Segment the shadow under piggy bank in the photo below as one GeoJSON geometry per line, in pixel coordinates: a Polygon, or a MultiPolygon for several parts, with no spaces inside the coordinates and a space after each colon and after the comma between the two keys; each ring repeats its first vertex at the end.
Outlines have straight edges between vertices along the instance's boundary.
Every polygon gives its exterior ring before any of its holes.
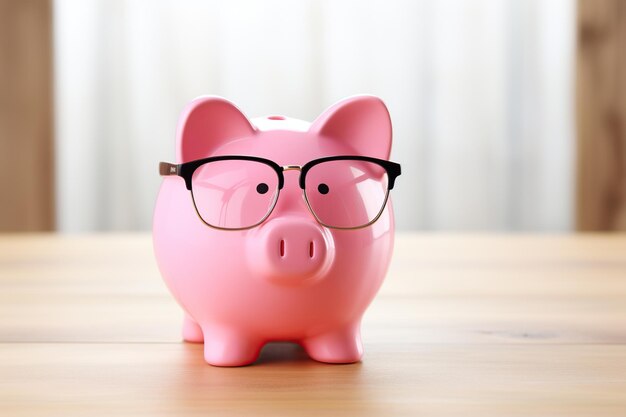
{"type": "Polygon", "coordinates": [[[352,414],[362,411],[373,412],[383,416],[387,407],[381,400],[380,393],[376,393],[376,372],[361,363],[331,366],[311,360],[298,344],[280,342],[266,344],[254,366],[224,368],[207,366],[202,362],[202,344],[183,344],[178,357],[179,364],[173,367],[177,375],[170,378],[162,397],[164,401],[162,410],[170,410],[178,413],[186,411],[209,412],[221,414],[262,415],[299,414],[308,410],[315,415],[337,413],[346,411],[352,414]]]}

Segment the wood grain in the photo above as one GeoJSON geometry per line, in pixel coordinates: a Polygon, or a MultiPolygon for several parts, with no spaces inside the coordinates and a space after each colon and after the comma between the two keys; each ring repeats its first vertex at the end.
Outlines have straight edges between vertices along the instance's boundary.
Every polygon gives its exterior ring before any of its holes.
{"type": "Polygon", "coordinates": [[[0,231],[29,231],[52,230],[54,226],[54,157],[52,111],[52,52],[51,5],[49,0],[0,0],[0,189],[3,197],[0,206],[0,231]]]}
{"type": "Polygon", "coordinates": [[[578,0],[577,102],[577,222],[578,230],[626,230],[626,2],[619,0],[578,0]]]}
{"type": "Polygon", "coordinates": [[[624,416],[626,400],[626,235],[399,235],[389,276],[362,323],[366,356],[361,364],[332,366],[310,361],[299,346],[277,343],[266,346],[257,364],[242,368],[217,368],[204,364],[201,345],[180,342],[181,313],[162,282],[154,263],[149,235],[119,234],[73,236],[0,234],[0,415],[271,415],[451,415],[624,416]]]}

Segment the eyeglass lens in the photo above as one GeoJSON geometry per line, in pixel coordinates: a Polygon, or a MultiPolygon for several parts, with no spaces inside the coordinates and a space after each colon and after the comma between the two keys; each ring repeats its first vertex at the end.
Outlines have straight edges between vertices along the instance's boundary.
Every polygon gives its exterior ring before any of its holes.
{"type": "Polygon", "coordinates": [[[272,209],[278,194],[278,177],[274,169],[264,163],[245,160],[224,160],[207,163],[197,168],[192,177],[192,193],[196,209],[204,222],[215,227],[233,229],[250,227],[262,221],[272,209]]]}
{"type": "Polygon", "coordinates": [[[322,223],[332,227],[343,228],[352,228],[366,225],[375,219],[384,207],[388,189],[388,181],[386,169],[375,163],[356,160],[338,160],[326,162],[313,166],[307,174],[305,182],[305,193],[311,209],[322,223]]]}

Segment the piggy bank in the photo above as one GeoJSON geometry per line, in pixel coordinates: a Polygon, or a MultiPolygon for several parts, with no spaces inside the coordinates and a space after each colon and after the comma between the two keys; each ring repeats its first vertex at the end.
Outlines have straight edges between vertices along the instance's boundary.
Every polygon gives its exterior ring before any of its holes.
{"type": "Polygon", "coordinates": [[[388,161],[392,138],[390,116],[384,103],[375,96],[353,96],[333,105],[311,123],[278,115],[249,119],[233,104],[220,97],[206,96],[195,99],[184,109],[178,124],[176,140],[176,163],[160,163],[160,173],[163,177],[153,218],[153,243],[158,266],[167,286],[184,311],[182,334],[184,341],[204,343],[204,359],[210,364],[218,366],[238,366],[254,363],[263,345],[274,340],[299,343],[313,360],[329,363],[352,363],[360,360],[363,353],[360,331],[361,318],[383,282],[391,257],[394,239],[394,223],[389,194],[400,171],[399,164],[388,161]]]}

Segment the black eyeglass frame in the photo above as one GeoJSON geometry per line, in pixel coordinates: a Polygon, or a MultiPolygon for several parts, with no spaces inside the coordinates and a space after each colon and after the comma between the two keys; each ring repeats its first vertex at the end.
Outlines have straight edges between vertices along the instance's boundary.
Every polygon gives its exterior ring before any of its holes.
{"type": "Polygon", "coordinates": [[[253,228],[264,222],[271,214],[276,204],[280,191],[284,186],[284,171],[295,170],[300,171],[298,184],[303,191],[305,200],[310,211],[318,223],[328,228],[350,230],[364,228],[376,222],[384,210],[387,202],[389,193],[394,187],[396,178],[401,175],[401,165],[391,161],[360,155],[339,155],[319,158],[312,160],[301,166],[297,165],[290,165],[282,166],[271,160],[255,156],[241,155],[224,155],[199,159],[179,164],[173,164],[166,162],[160,162],[159,167],[160,176],[179,176],[184,179],[186,187],[191,193],[195,210],[201,221],[209,227],[222,230],[244,230],[253,228]],[[272,168],[278,176],[278,191],[270,209],[266,215],[256,224],[240,228],[226,228],[213,225],[206,222],[199,213],[193,194],[192,183],[193,174],[201,166],[208,163],[227,160],[238,160],[262,163],[272,168]],[[376,217],[365,225],[353,227],[340,227],[328,225],[321,221],[311,206],[306,195],[306,175],[314,166],[331,161],[340,161],[343,160],[350,160],[370,162],[379,165],[386,171],[388,178],[388,187],[384,201],[380,210],[376,217]]]}

